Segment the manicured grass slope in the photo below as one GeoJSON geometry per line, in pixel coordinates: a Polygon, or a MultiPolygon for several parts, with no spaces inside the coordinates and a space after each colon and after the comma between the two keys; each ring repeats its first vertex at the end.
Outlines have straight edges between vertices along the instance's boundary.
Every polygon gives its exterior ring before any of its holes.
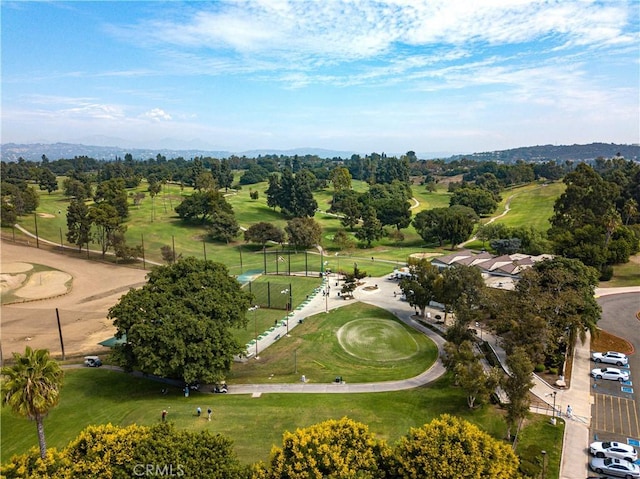
{"type": "MultiPolygon", "coordinates": [[[[48,446],[62,448],[87,425],[109,423],[124,425],[135,423],[149,425],[159,421],[161,410],[168,409],[168,418],[180,428],[206,429],[226,435],[234,440],[236,450],[243,461],[248,462],[267,459],[272,445],[281,445],[283,431],[308,426],[329,418],[350,417],[369,425],[372,431],[387,440],[394,441],[408,432],[410,427],[417,427],[444,412],[460,415],[476,423],[497,437],[504,435],[505,427],[501,419],[489,408],[470,413],[466,407],[464,396],[459,389],[451,389],[449,379],[445,378],[426,388],[394,393],[335,395],[266,394],[257,399],[249,396],[193,394],[187,399],[177,388],[171,388],[166,396],[161,393],[162,384],[103,369],[67,370],[60,405],[50,413],[45,422],[48,446]],[[212,421],[195,417],[196,406],[204,408],[211,406],[214,412],[212,421]]],[[[13,415],[7,408],[3,408],[1,417],[2,447],[1,457],[4,463],[12,454],[20,453],[37,444],[36,428],[33,422],[13,415]]]]}
{"type": "MultiPolygon", "coordinates": [[[[234,442],[234,448],[242,461],[248,463],[268,459],[272,445],[281,445],[284,431],[312,425],[327,419],[347,416],[364,423],[379,437],[393,443],[409,432],[410,427],[418,427],[443,413],[454,414],[474,423],[498,439],[503,439],[506,429],[501,411],[488,406],[472,411],[467,408],[463,391],[452,387],[451,377],[446,376],[427,387],[406,391],[388,393],[336,395],[266,394],[258,398],[248,396],[192,394],[187,399],[177,388],[170,388],[166,396],[161,393],[163,384],[104,369],[67,370],[60,405],[52,411],[44,422],[48,446],[62,448],[87,425],[110,423],[123,426],[134,423],[148,425],[159,422],[161,410],[168,409],[168,417],[177,427],[194,430],[207,429],[231,438],[234,442]],[[196,417],[195,409],[199,406],[205,409],[211,405],[214,412],[212,422],[196,417]]],[[[562,440],[562,426],[550,431],[547,416],[537,416],[527,421],[520,435],[518,451],[523,450],[533,444],[539,449],[548,451],[548,477],[557,477],[562,440]]],[[[14,454],[23,453],[31,447],[38,447],[35,423],[13,415],[6,407],[1,413],[1,459],[4,464],[14,454]]]]}
{"type": "Polygon", "coordinates": [[[437,359],[437,348],[427,337],[397,321],[391,313],[359,302],[339,309],[309,317],[291,332],[291,338],[284,337],[260,354],[260,361],[251,360],[241,364],[235,364],[229,377],[229,383],[296,382],[303,373],[310,382],[329,383],[340,375],[348,382],[373,382],[413,377],[425,370],[437,359]],[[358,344],[355,339],[346,343],[351,355],[339,343],[337,335],[340,328],[355,321],[391,322],[387,327],[374,333],[379,336],[371,337],[371,349],[376,348],[379,352],[374,360],[366,359],[366,355],[362,350],[363,344],[358,344]],[[395,329],[397,333],[392,348],[384,336],[395,329]],[[387,344],[391,348],[383,352],[378,342],[387,344]],[[352,354],[358,350],[362,356],[357,357],[352,354]]]}

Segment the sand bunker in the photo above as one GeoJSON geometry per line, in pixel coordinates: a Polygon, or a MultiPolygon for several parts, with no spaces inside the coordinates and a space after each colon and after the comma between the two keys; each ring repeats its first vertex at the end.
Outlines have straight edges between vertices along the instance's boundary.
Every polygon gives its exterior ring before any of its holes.
{"type": "Polygon", "coordinates": [[[48,298],[65,294],[70,291],[73,277],[69,274],[58,270],[33,271],[35,267],[31,264],[22,262],[16,262],[3,265],[3,272],[0,276],[0,284],[2,295],[10,293],[16,300],[31,300],[48,298]]]}
{"type": "Polygon", "coordinates": [[[422,259],[434,257],[442,255],[440,254],[442,253],[427,252],[425,253],[414,253],[410,254],[410,257],[418,259],[422,259]]]}
{"type": "Polygon", "coordinates": [[[20,262],[13,262],[2,266],[2,272],[4,276],[5,272],[7,274],[20,273],[29,271],[33,269],[33,265],[28,263],[20,262]]]}
{"type": "Polygon", "coordinates": [[[18,289],[13,292],[15,296],[27,299],[35,299],[51,297],[67,293],[70,289],[71,285],[72,276],[67,273],[59,271],[44,271],[31,274],[25,286],[18,289]]]}

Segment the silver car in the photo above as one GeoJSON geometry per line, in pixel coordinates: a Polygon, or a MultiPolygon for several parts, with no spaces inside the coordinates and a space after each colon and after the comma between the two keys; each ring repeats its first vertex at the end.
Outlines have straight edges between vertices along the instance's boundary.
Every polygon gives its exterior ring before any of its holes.
{"type": "Polygon", "coordinates": [[[624,460],[623,459],[609,458],[592,458],[590,465],[591,469],[597,473],[620,477],[627,479],[635,479],[640,478],[640,466],[624,460]]]}
{"type": "Polygon", "coordinates": [[[596,352],[591,355],[592,360],[598,363],[602,362],[603,363],[614,364],[618,366],[626,366],[628,363],[628,358],[625,354],[613,351],[609,351],[602,353],[596,352]]]}
{"type": "Polygon", "coordinates": [[[615,380],[620,382],[629,381],[629,372],[625,371],[615,368],[596,368],[591,371],[591,374],[594,378],[599,379],[615,380]]]}
{"type": "Polygon", "coordinates": [[[637,452],[633,446],[624,443],[614,442],[594,442],[590,444],[590,453],[599,458],[606,458],[606,457],[623,459],[633,463],[637,460],[638,456],[637,452]]]}

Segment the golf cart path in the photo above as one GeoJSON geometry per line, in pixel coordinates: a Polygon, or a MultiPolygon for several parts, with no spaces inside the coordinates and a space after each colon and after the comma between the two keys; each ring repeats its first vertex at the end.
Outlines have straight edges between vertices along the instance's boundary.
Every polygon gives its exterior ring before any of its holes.
{"type": "MultiPolygon", "coordinates": [[[[336,393],[356,393],[379,392],[405,390],[422,386],[434,381],[443,375],[446,371],[439,357],[425,372],[414,377],[401,380],[365,383],[350,383],[346,377],[342,383],[314,383],[312,377],[307,378],[308,382],[288,383],[235,384],[229,384],[228,394],[296,393],[317,393],[321,394],[336,393]]],[[[444,339],[432,330],[416,322],[412,317],[414,312],[407,302],[401,301],[397,282],[390,280],[385,277],[365,278],[365,283],[354,291],[354,299],[358,301],[376,306],[389,311],[405,324],[421,332],[433,340],[440,353],[444,343],[444,339]],[[365,291],[363,287],[377,285],[378,289],[371,291],[365,291]]],[[[290,331],[294,329],[300,319],[354,303],[337,297],[337,292],[330,292],[329,297],[318,295],[311,300],[304,308],[296,312],[291,318],[290,331]]]]}

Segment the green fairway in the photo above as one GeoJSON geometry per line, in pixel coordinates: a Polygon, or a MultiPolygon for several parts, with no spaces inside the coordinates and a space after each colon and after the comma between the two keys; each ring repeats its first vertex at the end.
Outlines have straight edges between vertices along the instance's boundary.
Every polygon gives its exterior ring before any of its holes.
{"type": "Polygon", "coordinates": [[[564,192],[565,186],[562,182],[553,182],[555,183],[535,184],[531,184],[502,192],[503,201],[501,203],[496,214],[500,214],[508,202],[510,206],[510,211],[504,216],[495,220],[510,227],[529,226],[541,231],[545,231],[550,228],[549,220],[553,214],[554,201],[564,192]]]}
{"type": "MultiPolygon", "coordinates": [[[[326,213],[333,193],[332,188],[314,192],[320,211],[314,216],[323,229],[322,245],[329,253],[323,257],[316,251],[309,251],[305,259],[301,251],[288,265],[290,257],[282,254],[283,248],[278,245],[269,245],[264,249],[259,245],[244,243],[242,234],[230,244],[211,241],[208,237],[206,225],[198,223],[185,223],[178,218],[175,208],[193,189],[173,184],[163,185],[162,191],[153,199],[149,196],[146,182],[142,182],[140,186],[129,191],[131,197],[137,192],[147,195],[136,205],[130,204],[130,217],[126,222],[127,230],[126,235],[129,245],[144,245],[145,258],[149,261],[163,263],[160,251],[163,246],[174,248],[177,255],[213,259],[226,264],[232,274],[237,275],[248,269],[261,268],[270,273],[279,271],[321,271],[325,260],[328,264],[324,267],[351,271],[354,261],[371,276],[379,276],[389,273],[395,265],[403,265],[410,254],[418,252],[447,252],[440,248],[425,248],[422,240],[411,225],[402,231],[402,239],[386,237],[374,242],[371,248],[363,248],[356,242],[353,248],[341,250],[333,241],[333,235],[342,227],[338,217],[326,213]],[[281,255],[285,261],[276,263],[281,255]],[[380,260],[393,262],[385,265],[380,260]]],[[[503,191],[500,212],[509,200],[511,212],[497,220],[510,226],[529,225],[541,230],[549,229],[548,219],[553,212],[553,203],[564,189],[564,183],[539,184],[535,183],[503,191]]],[[[224,195],[232,206],[239,226],[246,228],[260,221],[266,221],[283,228],[287,221],[278,211],[268,207],[266,193],[267,181],[236,190],[230,190],[224,195]],[[258,199],[250,198],[250,191],[259,191],[258,199]]],[[[66,209],[69,201],[60,191],[50,194],[40,194],[40,204],[37,215],[18,218],[19,224],[33,232],[37,227],[40,236],[56,243],[68,244],[66,240],[66,209]]],[[[413,185],[412,215],[427,209],[448,206],[451,195],[445,185],[439,185],[434,192],[428,192],[423,185],[413,185]]],[[[353,190],[366,191],[367,183],[353,180],[353,190]]],[[[98,245],[92,243],[92,249],[99,249],[98,245]]],[[[470,248],[480,244],[473,243],[470,248]]]]}
{"type": "Polygon", "coordinates": [[[437,358],[438,352],[434,343],[424,335],[406,326],[385,310],[360,303],[354,304],[306,318],[303,324],[297,325],[289,337],[282,338],[260,354],[260,360],[234,364],[228,379],[230,384],[239,383],[298,382],[303,373],[310,382],[330,383],[339,375],[349,382],[372,382],[414,377],[430,367],[437,358]]]}

